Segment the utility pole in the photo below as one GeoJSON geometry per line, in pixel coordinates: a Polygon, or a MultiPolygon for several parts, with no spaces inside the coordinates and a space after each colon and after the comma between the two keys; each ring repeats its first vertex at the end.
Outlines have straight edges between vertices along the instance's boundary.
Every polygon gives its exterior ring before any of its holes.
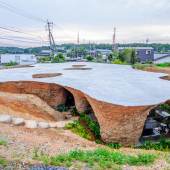
{"type": "Polygon", "coordinates": [[[80,38],[79,40],[80,36],[79,38],[79,33],[78,31],[77,38],[77,48],[76,52],[77,56],[76,54],[78,60],[79,57],[79,52],[78,48],[79,50],[80,38]]]}
{"type": "Polygon", "coordinates": [[[53,26],[53,22],[49,22],[47,19],[47,27],[49,42],[51,52],[51,56],[55,57],[54,56],[56,50],[56,46],[52,32],[53,26]]]}
{"type": "Polygon", "coordinates": [[[114,27],[114,31],[113,38],[112,50],[115,51],[117,47],[116,46],[116,27],[114,27]]]}

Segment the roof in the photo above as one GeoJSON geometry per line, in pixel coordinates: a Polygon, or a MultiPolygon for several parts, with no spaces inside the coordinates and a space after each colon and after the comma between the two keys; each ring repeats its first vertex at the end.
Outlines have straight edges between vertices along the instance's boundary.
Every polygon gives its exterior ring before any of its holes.
{"type": "Polygon", "coordinates": [[[156,61],[163,58],[169,57],[170,55],[169,53],[155,53],[154,56],[154,60],[156,61]]]}
{"type": "Polygon", "coordinates": [[[91,70],[65,70],[65,68],[69,68],[73,66],[71,65],[81,64],[77,62],[66,62],[68,63],[40,64],[36,64],[35,67],[3,70],[0,70],[0,82],[13,81],[34,81],[50,83],[54,83],[65,86],[71,87],[77,89],[90,96],[99,100],[114,104],[126,106],[142,106],[158,104],[170,99],[170,81],[160,79],[161,76],[165,76],[165,74],[160,73],[156,73],[141,71],[133,69],[131,66],[125,65],[104,64],[96,63],[82,62],[80,63],[87,66],[85,67],[92,68],[91,70]],[[33,79],[32,76],[34,74],[39,74],[42,73],[62,73],[63,75],[58,77],[38,79],[33,79]]]}
{"type": "Polygon", "coordinates": [[[153,50],[153,48],[151,47],[120,47],[117,49],[121,50],[125,49],[129,49],[142,50],[153,50]]]}

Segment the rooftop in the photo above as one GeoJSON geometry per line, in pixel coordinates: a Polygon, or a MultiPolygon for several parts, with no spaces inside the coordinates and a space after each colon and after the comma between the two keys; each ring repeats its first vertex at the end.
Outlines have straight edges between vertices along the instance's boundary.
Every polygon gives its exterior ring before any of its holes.
{"type": "Polygon", "coordinates": [[[90,96],[99,100],[115,104],[127,106],[137,106],[158,104],[167,100],[170,99],[170,81],[160,79],[159,77],[163,76],[166,74],[158,73],[154,73],[141,71],[132,69],[131,66],[123,65],[103,64],[95,63],[80,63],[86,66],[88,68],[93,68],[90,70],[65,70],[65,68],[71,68],[72,65],[81,64],[74,62],[69,63],[51,64],[36,64],[35,67],[3,70],[0,70],[0,82],[13,81],[20,81],[20,80],[45,82],[50,83],[54,83],[74,88],[80,90],[90,96]],[[33,74],[39,74],[42,73],[62,73],[62,76],[56,77],[36,79],[31,78],[33,74]]]}

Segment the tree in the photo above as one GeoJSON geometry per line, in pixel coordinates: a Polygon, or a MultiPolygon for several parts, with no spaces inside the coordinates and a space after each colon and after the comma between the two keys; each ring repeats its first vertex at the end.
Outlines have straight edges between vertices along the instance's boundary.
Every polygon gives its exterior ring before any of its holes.
{"type": "Polygon", "coordinates": [[[62,53],[60,53],[56,56],[54,56],[53,60],[52,58],[52,63],[60,63],[65,61],[65,58],[62,53]]]}
{"type": "Polygon", "coordinates": [[[131,63],[132,65],[136,63],[137,61],[136,51],[133,49],[132,48],[131,55],[131,63]]]}

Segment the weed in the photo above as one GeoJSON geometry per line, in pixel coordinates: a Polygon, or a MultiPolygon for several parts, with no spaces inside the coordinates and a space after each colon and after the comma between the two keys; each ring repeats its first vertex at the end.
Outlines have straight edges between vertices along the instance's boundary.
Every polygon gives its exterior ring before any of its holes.
{"type": "MultiPolygon", "coordinates": [[[[87,164],[89,168],[90,167],[100,167],[100,169],[114,169],[112,168],[116,166],[115,165],[127,165],[125,164],[136,166],[144,165],[148,165],[153,164],[156,158],[157,158],[155,155],[151,154],[142,154],[135,156],[123,154],[124,153],[112,151],[105,149],[97,148],[99,149],[97,149],[93,151],[89,151],[75,150],[68,153],[50,157],[48,155],[40,154],[36,157],[36,160],[40,160],[41,161],[45,164],[57,166],[64,166],[69,167],[73,165],[76,161],[87,164]]],[[[118,170],[118,166],[117,167],[118,170]]]]}

